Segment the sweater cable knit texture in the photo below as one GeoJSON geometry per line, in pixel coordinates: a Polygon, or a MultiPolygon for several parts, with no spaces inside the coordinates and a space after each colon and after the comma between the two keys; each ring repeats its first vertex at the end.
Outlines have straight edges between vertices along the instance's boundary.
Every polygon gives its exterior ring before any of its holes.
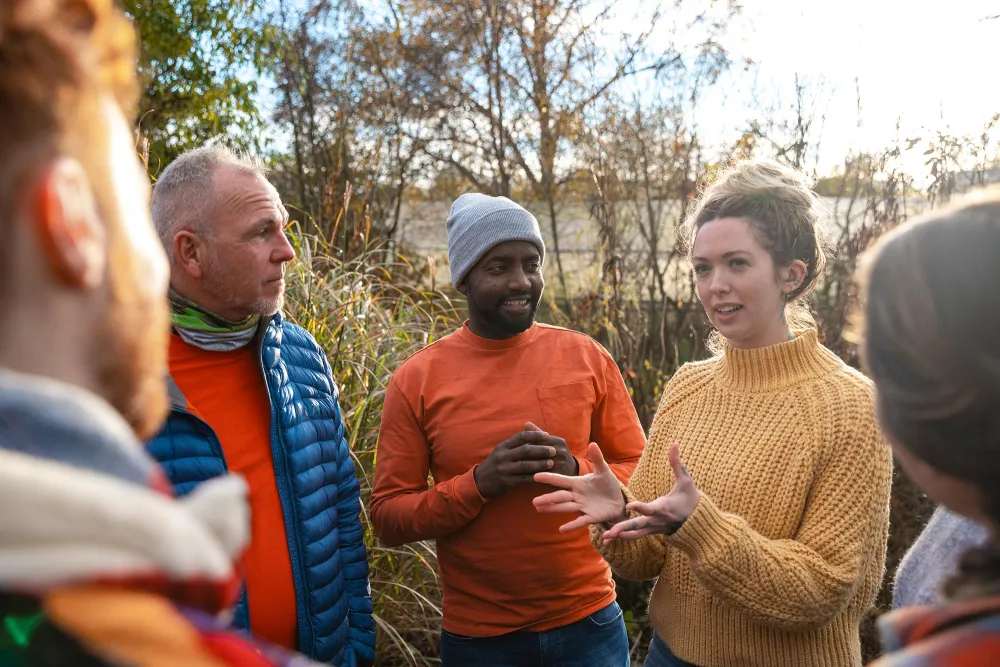
{"type": "Polygon", "coordinates": [[[669,492],[675,482],[667,459],[671,442],[680,442],[682,459],[702,494],[698,507],[676,533],[600,546],[603,530],[592,526],[592,538],[616,573],[629,579],[658,579],[649,604],[654,628],[678,657],[703,667],[860,667],[859,622],[874,601],[883,579],[893,461],[875,423],[871,383],[818,343],[816,332],[808,330],[789,342],[751,351],[727,346],[718,358],[684,365],[670,381],[651,428],[648,445],[625,493],[632,500],[650,501],[669,492]]]}

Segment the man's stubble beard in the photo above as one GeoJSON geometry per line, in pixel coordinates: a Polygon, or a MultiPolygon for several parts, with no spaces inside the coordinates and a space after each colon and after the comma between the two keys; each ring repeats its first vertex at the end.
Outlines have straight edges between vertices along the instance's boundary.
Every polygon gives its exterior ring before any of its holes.
{"type": "Polygon", "coordinates": [[[270,299],[262,298],[252,302],[246,302],[235,294],[226,282],[227,271],[213,251],[208,255],[203,282],[203,290],[211,295],[224,304],[228,309],[237,310],[246,314],[246,316],[255,315],[263,317],[269,317],[281,311],[284,306],[285,298],[285,286],[283,285],[280,293],[276,298],[270,299]]]}

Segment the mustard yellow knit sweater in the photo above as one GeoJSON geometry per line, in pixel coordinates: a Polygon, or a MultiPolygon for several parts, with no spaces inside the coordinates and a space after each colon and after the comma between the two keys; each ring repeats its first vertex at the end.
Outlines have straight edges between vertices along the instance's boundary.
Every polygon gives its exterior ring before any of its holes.
{"type": "Polygon", "coordinates": [[[698,507],[677,532],[599,547],[603,530],[593,526],[591,537],[617,574],[633,580],[658,579],[650,600],[650,615],[655,630],[678,657],[702,667],[860,667],[859,621],[874,601],[883,577],[892,469],[891,456],[876,427],[871,383],[819,344],[813,331],[785,343],[757,350],[726,349],[716,359],[684,365],[670,381],[651,428],[648,444],[625,495],[645,502],[666,494],[675,483],[667,458],[671,442],[679,442],[684,463],[702,494],[698,507]]]}

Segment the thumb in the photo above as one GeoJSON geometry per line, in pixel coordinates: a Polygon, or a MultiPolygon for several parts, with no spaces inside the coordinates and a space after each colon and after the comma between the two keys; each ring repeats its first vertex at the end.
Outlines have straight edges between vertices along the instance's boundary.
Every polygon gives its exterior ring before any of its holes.
{"type": "Polygon", "coordinates": [[[678,443],[674,442],[671,446],[668,456],[669,462],[673,472],[676,482],[680,482],[686,478],[690,479],[690,475],[681,460],[678,443]]]}
{"type": "Polygon", "coordinates": [[[540,431],[544,430],[528,420],[525,424],[524,431],[540,431]]]}
{"type": "Polygon", "coordinates": [[[588,450],[588,459],[594,464],[596,473],[600,474],[605,472],[610,473],[611,471],[604,458],[600,447],[595,443],[590,443],[588,450]]]}

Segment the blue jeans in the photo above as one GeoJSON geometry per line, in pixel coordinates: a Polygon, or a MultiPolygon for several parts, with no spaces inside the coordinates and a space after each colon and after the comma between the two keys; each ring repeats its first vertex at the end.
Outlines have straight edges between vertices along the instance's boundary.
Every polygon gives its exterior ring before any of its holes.
{"type": "Polygon", "coordinates": [[[646,659],[644,663],[643,667],[698,667],[690,663],[679,658],[672,653],[667,645],[654,633],[653,637],[649,645],[646,659]]]}
{"type": "Polygon", "coordinates": [[[541,632],[519,631],[495,637],[474,638],[457,635],[445,631],[441,632],[441,649],[442,667],[629,667],[629,645],[622,612],[616,602],[581,620],[566,626],[541,632]]]}

